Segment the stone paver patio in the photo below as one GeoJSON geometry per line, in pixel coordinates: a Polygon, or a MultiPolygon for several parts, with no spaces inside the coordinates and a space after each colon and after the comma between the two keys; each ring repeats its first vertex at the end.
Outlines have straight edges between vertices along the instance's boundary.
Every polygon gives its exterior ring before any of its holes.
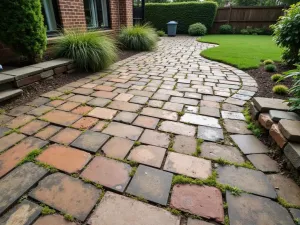
{"type": "Polygon", "coordinates": [[[299,217],[299,209],[284,208],[277,199],[296,206],[300,206],[300,189],[292,180],[281,175],[278,164],[267,155],[268,149],[247,130],[244,116],[241,112],[245,103],[257,90],[257,85],[253,78],[244,72],[227,65],[202,58],[199,53],[213,45],[196,42],[195,38],[180,36],[175,38],[162,38],[156,51],[138,54],[112,65],[109,69],[86,77],[44,94],[31,102],[0,115],[0,225],[38,225],[51,224],[74,225],[79,224],[102,225],[202,225],[224,224],[227,220],[232,225],[248,224],[255,225],[287,225],[294,224],[293,220],[299,217]],[[171,183],[182,176],[199,180],[212,179],[218,173],[215,182],[245,191],[239,197],[219,189],[211,182],[201,186],[196,184],[171,183]],[[57,211],[53,215],[43,215],[45,205],[57,211]],[[241,164],[249,160],[257,169],[242,168],[241,164]],[[220,159],[237,166],[218,164],[220,159]],[[73,222],[66,221],[62,215],[74,218],[73,222]],[[19,163],[25,159],[32,162],[19,163]],[[182,215],[175,215],[178,210],[182,215]]]}

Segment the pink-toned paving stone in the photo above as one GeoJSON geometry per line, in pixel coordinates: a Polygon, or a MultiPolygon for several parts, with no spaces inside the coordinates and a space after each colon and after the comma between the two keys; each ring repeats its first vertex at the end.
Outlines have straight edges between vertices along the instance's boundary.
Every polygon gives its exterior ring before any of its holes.
{"type": "Polygon", "coordinates": [[[114,100],[119,101],[123,101],[128,102],[132,97],[133,99],[134,95],[125,93],[120,93],[116,98],[115,96],[114,100]]]}
{"type": "Polygon", "coordinates": [[[112,99],[118,95],[118,93],[103,91],[96,91],[98,92],[94,92],[92,95],[92,96],[101,98],[112,99]]]}
{"type": "Polygon", "coordinates": [[[4,175],[10,171],[22,160],[32,151],[36,149],[39,149],[45,146],[49,142],[33,137],[28,137],[19,143],[2,154],[0,156],[0,177],[4,176],[4,175]]]}
{"type": "Polygon", "coordinates": [[[167,148],[169,144],[170,140],[169,141],[170,137],[169,135],[165,133],[161,133],[156,131],[150,130],[147,129],[143,134],[139,140],[140,142],[151,145],[167,148]]]}
{"type": "Polygon", "coordinates": [[[115,101],[111,102],[108,106],[108,108],[113,108],[111,109],[126,111],[131,112],[135,112],[139,111],[142,107],[142,106],[137,104],[125,102],[123,101],[115,101]]]}
{"type": "Polygon", "coordinates": [[[169,120],[176,121],[178,118],[178,116],[176,112],[172,112],[165,110],[154,108],[146,107],[148,108],[143,108],[141,114],[144,115],[159,118],[169,120]]]}
{"type": "Polygon", "coordinates": [[[45,150],[36,158],[38,161],[54,167],[65,172],[70,173],[78,173],[88,162],[91,158],[90,154],[86,152],[78,150],[74,148],[73,148],[55,144],[50,146],[45,150]]]}
{"type": "Polygon", "coordinates": [[[76,225],[76,223],[74,222],[67,221],[63,216],[56,214],[52,215],[48,215],[37,218],[39,219],[32,225],[76,225]]]}
{"type": "Polygon", "coordinates": [[[69,126],[81,118],[81,116],[77,114],[72,113],[58,110],[52,110],[39,118],[50,122],[56,124],[64,126],[69,126]]]}
{"type": "Polygon", "coordinates": [[[185,154],[193,155],[196,151],[197,146],[197,142],[195,138],[193,137],[185,136],[181,135],[177,135],[174,140],[174,143],[173,147],[174,151],[185,154]]]}
{"type": "Polygon", "coordinates": [[[39,182],[38,186],[30,192],[29,196],[47,205],[64,213],[69,214],[74,217],[80,220],[80,221],[84,221],[96,203],[99,198],[101,191],[92,185],[84,182],[80,180],[61,173],[56,173],[48,176],[39,182]]]}
{"type": "Polygon", "coordinates": [[[170,206],[177,209],[199,216],[209,219],[215,220],[217,222],[224,223],[224,211],[223,207],[222,194],[220,190],[214,187],[193,185],[186,184],[184,185],[178,185],[178,184],[173,187],[171,198],[170,206]]]}
{"type": "Polygon", "coordinates": [[[75,129],[69,128],[65,128],[52,137],[50,140],[54,142],[66,145],[68,145],[74,141],[81,133],[81,131],[75,129]]]}
{"type": "Polygon", "coordinates": [[[51,125],[48,126],[40,131],[34,135],[34,136],[43,140],[47,140],[48,139],[61,130],[62,128],[57,126],[51,125]]]}
{"type": "Polygon", "coordinates": [[[124,159],[133,145],[134,143],[133,141],[123,138],[117,137],[113,137],[102,147],[102,151],[106,154],[106,156],[118,159],[124,159]]]}
{"type": "Polygon", "coordinates": [[[42,105],[40,106],[39,107],[32,110],[27,113],[27,114],[36,116],[40,116],[48,112],[53,109],[55,108],[48,106],[42,105]]]}
{"type": "Polygon", "coordinates": [[[16,133],[14,133],[16,132],[12,133],[1,138],[0,141],[0,152],[1,152],[11,147],[26,137],[25,135],[16,133]]]}
{"type": "Polygon", "coordinates": [[[102,185],[108,188],[113,189],[122,193],[125,189],[130,180],[130,176],[129,175],[131,171],[131,167],[127,164],[100,156],[96,156],[92,161],[81,174],[80,176],[84,178],[94,182],[102,185]]]}
{"type": "Polygon", "coordinates": [[[95,118],[91,117],[84,117],[80,119],[73,124],[72,127],[77,129],[81,129],[85,130],[90,128],[94,126],[99,120],[95,118]]]}
{"type": "Polygon", "coordinates": [[[57,107],[63,104],[64,103],[66,102],[63,100],[54,100],[50,102],[45,105],[52,107],[57,107]]]}
{"type": "Polygon", "coordinates": [[[180,218],[173,215],[169,212],[164,209],[157,207],[120,195],[110,192],[106,192],[100,203],[92,214],[88,221],[89,224],[94,225],[114,225],[118,224],[127,225],[155,225],[159,224],[168,225],[180,225],[180,218]]]}
{"type": "Polygon", "coordinates": [[[96,90],[102,91],[106,91],[110,92],[114,90],[115,89],[117,88],[115,87],[101,85],[99,85],[93,88],[96,90]]]}
{"type": "Polygon", "coordinates": [[[49,125],[49,123],[44,121],[38,120],[34,120],[30,122],[24,126],[20,128],[20,132],[23,133],[27,135],[32,135],[36,133],[40,130],[44,128],[49,125]]]}
{"type": "Polygon", "coordinates": [[[101,132],[108,124],[109,123],[104,121],[100,121],[90,130],[95,131],[101,132]]]}
{"type": "Polygon", "coordinates": [[[159,119],[145,116],[138,116],[136,120],[134,121],[133,125],[134,125],[150,129],[155,129],[159,121],[159,119]]]}
{"type": "Polygon", "coordinates": [[[91,100],[93,99],[93,98],[89,96],[79,95],[75,95],[73,96],[69,98],[68,97],[68,101],[71,101],[79,103],[86,103],[91,100]]]}
{"type": "Polygon", "coordinates": [[[167,171],[175,173],[184,175],[195,178],[204,179],[208,178],[212,173],[212,166],[211,161],[187,155],[171,152],[169,152],[163,169],[167,171]]]}
{"type": "Polygon", "coordinates": [[[112,122],[108,125],[109,126],[102,131],[102,132],[107,134],[120,137],[127,138],[131,140],[137,140],[140,136],[143,131],[143,129],[139,127],[124,124],[122,123],[112,122]]]}
{"type": "Polygon", "coordinates": [[[71,102],[69,101],[63,104],[56,108],[59,110],[66,111],[70,111],[79,106],[80,104],[81,103],[71,102]]]}
{"type": "Polygon", "coordinates": [[[112,118],[116,115],[117,111],[118,110],[115,110],[103,108],[95,107],[97,108],[95,108],[87,114],[89,116],[98,118],[103,119],[109,120],[114,119],[112,118]]]}
{"type": "Polygon", "coordinates": [[[162,122],[160,127],[159,128],[160,131],[165,131],[163,132],[171,133],[188,136],[194,136],[196,133],[196,129],[194,126],[188,125],[182,123],[169,121],[166,121],[162,122]]]}
{"type": "Polygon", "coordinates": [[[138,162],[142,164],[143,164],[155,167],[160,168],[164,158],[166,151],[166,149],[158,147],[147,145],[141,145],[137,147],[136,147],[133,149],[132,150],[127,158],[127,159],[138,162]]]}
{"type": "Polygon", "coordinates": [[[8,128],[18,128],[28,123],[34,119],[35,119],[35,117],[30,115],[23,115],[16,117],[16,118],[9,121],[6,125],[8,128]]]}
{"type": "Polygon", "coordinates": [[[72,109],[72,113],[83,115],[85,115],[93,109],[93,107],[87,106],[80,106],[78,107],[73,110],[72,109]]]}

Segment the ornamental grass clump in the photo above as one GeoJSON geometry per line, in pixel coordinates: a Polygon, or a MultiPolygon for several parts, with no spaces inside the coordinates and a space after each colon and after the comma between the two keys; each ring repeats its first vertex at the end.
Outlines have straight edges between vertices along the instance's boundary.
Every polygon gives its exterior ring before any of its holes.
{"type": "Polygon", "coordinates": [[[207,32],[207,28],[201,23],[196,23],[191,25],[190,24],[188,31],[189,35],[194,36],[204,36],[207,32]]]}
{"type": "Polygon", "coordinates": [[[273,90],[273,92],[280,95],[284,95],[288,94],[289,88],[287,86],[283,85],[277,85],[275,86],[274,86],[272,90],[273,90]]]}
{"type": "Polygon", "coordinates": [[[110,38],[104,35],[100,35],[94,32],[68,31],[57,41],[55,50],[58,57],[63,57],[68,58],[73,60],[78,68],[86,71],[90,71],[95,72],[105,68],[115,62],[117,58],[117,54],[118,50],[114,41],[110,38]]]}
{"type": "Polygon", "coordinates": [[[122,28],[119,37],[119,41],[124,48],[129,50],[142,51],[149,51],[154,49],[156,45],[158,40],[158,36],[157,33],[154,28],[153,28],[147,24],[143,25],[137,25],[130,27],[126,27],[122,28]]]}
{"type": "Polygon", "coordinates": [[[274,61],[270,59],[266,59],[268,60],[263,61],[264,66],[265,65],[274,64],[274,61]]]}
{"type": "Polygon", "coordinates": [[[284,79],[284,76],[280,74],[275,74],[271,76],[271,80],[275,82],[280,81],[284,79]]]}
{"type": "Polygon", "coordinates": [[[166,36],[166,33],[162,30],[158,30],[157,33],[158,36],[162,37],[166,36]]]}
{"type": "Polygon", "coordinates": [[[277,71],[277,67],[273,64],[267,64],[266,66],[265,64],[265,68],[264,66],[265,71],[270,72],[276,72],[277,71]]]}

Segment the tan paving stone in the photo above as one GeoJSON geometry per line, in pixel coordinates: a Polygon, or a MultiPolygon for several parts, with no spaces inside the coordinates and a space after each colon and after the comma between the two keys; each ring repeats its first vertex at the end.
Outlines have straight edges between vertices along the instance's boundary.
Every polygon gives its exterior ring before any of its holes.
{"type": "Polygon", "coordinates": [[[117,111],[118,110],[115,110],[104,108],[97,107],[95,108],[87,114],[89,116],[98,118],[108,120],[114,119],[112,118],[116,115],[117,111]]]}
{"type": "Polygon", "coordinates": [[[42,97],[51,98],[55,98],[60,96],[64,94],[63,93],[58,91],[52,91],[45,93],[41,95],[42,97]]]}
{"type": "Polygon", "coordinates": [[[93,107],[87,106],[80,106],[78,107],[73,110],[72,109],[72,113],[83,115],[85,115],[93,109],[93,107]]]}
{"type": "Polygon", "coordinates": [[[52,110],[53,109],[55,108],[48,106],[42,105],[37,108],[35,108],[27,113],[27,114],[36,116],[40,116],[52,110]]]}
{"type": "Polygon", "coordinates": [[[49,215],[43,216],[39,218],[38,219],[33,225],[76,225],[76,223],[75,222],[71,222],[64,219],[64,217],[60,215],[55,214],[53,215],[49,215]]]}
{"type": "Polygon", "coordinates": [[[15,132],[10,134],[6,136],[5,136],[0,139],[0,152],[1,152],[11,147],[26,137],[25,135],[16,133],[15,132]]]}
{"type": "Polygon", "coordinates": [[[172,111],[179,112],[183,111],[183,106],[185,105],[178,103],[168,102],[167,101],[163,107],[163,109],[172,111]]]}
{"type": "Polygon", "coordinates": [[[118,93],[103,91],[96,91],[98,92],[94,92],[92,95],[92,96],[100,98],[112,99],[118,95],[118,93]]]}
{"type": "Polygon", "coordinates": [[[160,131],[164,131],[164,132],[177,134],[189,136],[194,136],[196,133],[196,129],[194,126],[188,125],[182,123],[169,121],[163,121],[161,124],[161,126],[159,128],[160,131]]]}
{"type": "Polygon", "coordinates": [[[47,140],[48,139],[61,130],[62,128],[57,126],[51,125],[48,126],[40,131],[34,135],[34,136],[43,140],[47,140]]]}
{"type": "Polygon", "coordinates": [[[106,154],[106,156],[118,159],[124,159],[130,150],[134,143],[133,141],[123,138],[117,137],[113,137],[102,147],[102,151],[106,154]]]}
{"type": "Polygon", "coordinates": [[[128,102],[132,97],[133,99],[134,95],[125,93],[121,93],[116,97],[113,99],[116,101],[121,101],[128,102]]]}
{"type": "Polygon", "coordinates": [[[6,125],[8,128],[18,128],[26,124],[35,119],[35,117],[30,115],[22,115],[17,117],[16,118],[9,121],[6,125]]]}
{"type": "Polygon", "coordinates": [[[53,110],[40,117],[40,119],[42,119],[58,125],[66,126],[70,126],[72,124],[76,121],[80,119],[81,117],[80,115],[69,112],[62,111],[58,110],[53,110]]]}
{"type": "Polygon", "coordinates": [[[32,135],[36,133],[40,130],[44,128],[49,125],[49,123],[44,121],[38,120],[34,120],[30,122],[24,126],[20,128],[20,132],[27,135],[32,135]]]}
{"type": "Polygon", "coordinates": [[[160,109],[147,107],[148,108],[143,108],[141,114],[144,115],[159,118],[163,119],[176,121],[178,118],[178,116],[176,112],[172,112],[160,109]]]}
{"type": "Polygon", "coordinates": [[[79,95],[75,95],[73,96],[69,98],[68,97],[68,101],[70,101],[80,103],[86,103],[91,100],[93,99],[93,98],[89,96],[79,95]]]}
{"type": "Polygon", "coordinates": [[[109,123],[104,121],[100,121],[90,130],[94,131],[101,132],[108,124],[109,123]]]}
{"type": "Polygon", "coordinates": [[[187,154],[191,155],[195,153],[196,151],[197,144],[197,140],[193,137],[185,136],[181,135],[177,135],[174,140],[174,144],[173,147],[174,151],[178,152],[179,153],[187,154]]]}
{"type": "Polygon", "coordinates": [[[74,109],[80,105],[80,103],[72,102],[69,101],[63,104],[56,108],[59,110],[66,111],[70,111],[74,109]]]}
{"type": "Polygon", "coordinates": [[[73,124],[72,127],[77,129],[86,130],[94,126],[99,120],[95,118],[91,117],[84,117],[80,119],[73,124]]]}
{"type": "Polygon", "coordinates": [[[139,126],[150,129],[155,129],[159,121],[159,119],[145,116],[138,116],[136,120],[134,121],[133,125],[139,126]]]}
{"type": "Polygon", "coordinates": [[[65,128],[59,132],[50,139],[51,141],[65,145],[68,145],[72,143],[81,133],[81,131],[75,129],[69,128],[65,128]]]}
{"type": "Polygon", "coordinates": [[[108,108],[113,108],[111,109],[126,111],[131,112],[135,112],[139,111],[142,107],[142,106],[137,104],[125,102],[123,101],[115,101],[111,102],[108,106],[108,108]]]}
{"type": "Polygon", "coordinates": [[[143,131],[143,129],[139,127],[128,125],[121,123],[116,122],[112,122],[108,125],[109,126],[102,131],[102,132],[107,134],[120,137],[127,138],[131,140],[137,140],[140,136],[143,131]]]}
{"type": "Polygon", "coordinates": [[[146,129],[143,134],[139,140],[139,141],[143,143],[160,147],[167,148],[169,144],[170,140],[169,141],[170,137],[168,134],[162,133],[155,131],[146,129]]]}
{"type": "Polygon", "coordinates": [[[99,85],[93,88],[93,89],[101,91],[105,91],[110,92],[116,89],[116,87],[107,86],[103,85],[99,85]]]}
{"type": "Polygon", "coordinates": [[[63,100],[54,100],[46,104],[47,106],[52,107],[57,107],[63,104],[64,103],[66,102],[63,100]]]}

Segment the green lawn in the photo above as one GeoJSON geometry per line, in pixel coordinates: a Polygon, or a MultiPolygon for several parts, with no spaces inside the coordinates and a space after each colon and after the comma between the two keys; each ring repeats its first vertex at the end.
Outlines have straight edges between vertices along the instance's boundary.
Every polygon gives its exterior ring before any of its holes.
{"type": "Polygon", "coordinates": [[[282,50],[278,47],[276,45],[272,39],[272,36],[252,35],[208,35],[197,39],[201,42],[215,43],[220,45],[217,47],[208,49],[202,52],[201,51],[201,55],[206,58],[232,65],[240,69],[245,69],[258,68],[263,60],[267,59],[271,59],[275,61],[280,61],[281,52],[282,50]]]}

